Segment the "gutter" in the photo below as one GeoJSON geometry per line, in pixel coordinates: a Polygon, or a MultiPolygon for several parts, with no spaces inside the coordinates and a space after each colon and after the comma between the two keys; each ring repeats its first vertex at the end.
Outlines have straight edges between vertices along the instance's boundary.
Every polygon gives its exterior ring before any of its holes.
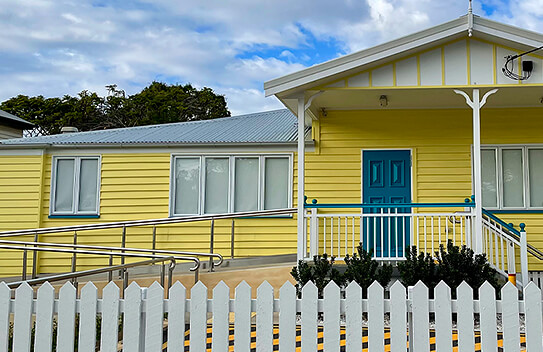
{"type": "MultiPolygon", "coordinates": [[[[215,147],[219,148],[230,147],[245,147],[249,146],[264,147],[296,147],[298,142],[265,142],[235,143],[102,143],[90,143],[56,144],[52,143],[12,144],[2,144],[0,141],[0,150],[5,149],[61,149],[94,148],[100,147],[105,148],[139,148],[143,147],[158,148],[168,147],[166,148],[193,147],[215,147]]],[[[305,143],[308,146],[314,146],[314,140],[306,140],[305,143]]]]}

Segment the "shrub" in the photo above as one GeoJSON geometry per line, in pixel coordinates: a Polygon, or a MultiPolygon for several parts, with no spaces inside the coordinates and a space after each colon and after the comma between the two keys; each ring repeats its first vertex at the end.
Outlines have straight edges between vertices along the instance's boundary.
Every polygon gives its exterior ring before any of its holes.
{"type": "Polygon", "coordinates": [[[291,274],[296,281],[297,281],[296,288],[298,296],[301,296],[301,291],[303,287],[307,282],[312,281],[318,289],[319,298],[323,296],[323,290],[330,281],[334,281],[338,286],[342,286],[343,282],[343,277],[338,270],[333,267],[335,259],[332,255],[329,260],[327,254],[323,254],[322,256],[318,255],[314,256],[312,265],[302,260],[298,261],[298,266],[294,266],[292,269],[291,274]]]}
{"type": "Polygon", "coordinates": [[[399,262],[397,266],[400,274],[400,280],[404,286],[413,286],[420,280],[428,287],[432,289],[438,284],[440,280],[436,263],[433,258],[429,253],[417,252],[417,246],[413,246],[406,249],[406,260],[402,262],[399,262]]]}
{"type": "Polygon", "coordinates": [[[462,281],[466,281],[472,288],[476,289],[482,285],[486,280],[498,290],[500,286],[497,277],[497,271],[491,267],[486,258],[486,254],[479,254],[475,255],[473,250],[463,245],[462,247],[454,246],[451,240],[449,240],[446,249],[441,244],[439,250],[436,254],[438,264],[440,279],[447,283],[451,287],[456,287],[462,283],[462,281]]]}
{"type": "Polygon", "coordinates": [[[485,254],[474,254],[473,250],[463,245],[462,247],[456,246],[449,240],[445,249],[443,244],[440,245],[439,251],[435,251],[435,259],[428,253],[421,252],[417,254],[417,248],[414,246],[407,250],[405,261],[398,264],[398,268],[402,283],[406,286],[414,286],[419,280],[425,283],[431,290],[442,280],[453,289],[453,296],[456,287],[465,281],[474,289],[475,296],[477,297],[477,288],[487,281],[498,290],[501,286],[497,278],[497,274],[496,270],[492,268],[488,262],[485,254]]]}
{"type": "Polygon", "coordinates": [[[393,270],[392,265],[385,264],[381,265],[375,260],[372,257],[373,252],[370,248],[369,252],[362,248],[362,244],[360,243],[357,248],[358,255],[356,252],[351,258],[348,254],[345,258],[345,261],[347,268],[344,274],[345,280],[347,282],[356,281],[361,287],[365,298],[367,294],[367,289],[374,281],[378,281],[383,287],[387,286],[391,279],[393,270]]]}

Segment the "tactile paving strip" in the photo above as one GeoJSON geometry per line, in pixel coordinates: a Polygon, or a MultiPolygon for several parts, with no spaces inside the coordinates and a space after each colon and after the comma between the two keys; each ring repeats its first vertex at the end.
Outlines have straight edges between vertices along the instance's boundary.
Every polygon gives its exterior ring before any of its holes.
{"type": "MultiPolygon", "coordinates": [[[[273,337],[273,351],[279,351],[279,328],[275,325],[273,337]]],[[[251,351],[256,352],[256,325],[251,326],[251,351]]],[[[323,342],[323,327],[318,327],[318,352],[324,351],[323,342]]],[[[230,324],[229,339],[229,351],[234,352],[234,326],[230,324]]],[[[340,328],[340,352],[346,352],[345,341],[345,328],[340,328]]],[[[211,352],[212,332],[212,327],[208,324],[207,333],[207,352],[211,352]]],[[[298,325],[296,332],[296,352],[301,351],[301,329],[298,325]]],[[[368,328],[363,328],[363,351],[368,351],[368,328]]],[[[390,329],[385,329],[384,337],[385,339],[385,351],[390,351],[390,329]]],[[[436,352],[435,341],[435,331],[430,329],[430,351],[436,352]]],[[[475,352],[481,351],[481,338],[479,332],[475,332],[475,352]]],[[[190,352],[190,330],[185,331],[185,351],[190,352]]],[[[453,331],[453,352],[458,351],[458,336],[456,331],[453,331]]],[[[498,332],[498,351],[503,352],[503,335],[498,332]]],[[[521,345],[524,350],[526,343],[524,335],[521,335],[521,345]]],[[[166,342],[163,347],[166,348],[167,344],[166,342]]]]}

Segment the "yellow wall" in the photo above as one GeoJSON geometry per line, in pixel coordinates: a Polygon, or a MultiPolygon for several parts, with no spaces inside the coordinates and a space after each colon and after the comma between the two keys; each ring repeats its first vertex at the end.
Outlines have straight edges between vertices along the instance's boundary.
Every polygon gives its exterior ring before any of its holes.
{"type": "MultiPolygon", "coordinates": [[[[449,110],[384,110],[347,111],[328,111],[326,117],[322,117],[318,123],[316,153],[307,155],[306,192],[309,199],[317,198],[320,203],[361,203],[361,150],[366,149],[380,149],[411,148],[413,157],[413,202],[448,202],[461,203],[472,194],[471,176],[472,110],[459,109],[449,110]]],[[[482,122],[482,144],[534,144],[543,143],[543,121],[540,117],[541,109],[483,109],[481,114],[482,122]]],[[[543,214],[498,214],[500,218],[517,225],[521,222],[527,223],[528,239],[531,244],[543,249],[543,214]]],[[[543,265],[533,260],[530,270],[543,270],[543,265]]]]}
{"type": "MultiPolygon", "coordinates": [[[[314,125],[315,151],[307,153],[306,174],[306,193],[309,199],[317,198],[320,203],[359,203],[361,199],[361,150],[366,149],[410,148],[413,152],[413,202],[461,202],[472,194],[471,183],[471,146],[472,140],[471,111],[466,109],[450,110],[382,110],[367,111],[330,111],[314,125]]],[[[0,156],[0,230],[71,225],[87,223],[168,217],[170,153],[143,153],[102,153],[100,208],[100,219],[49,219],[51,155],[39,156],[0,156]]],[[[296,224],[295,219],[236,219],[236,256],[248,256],[296,253],[296,224]]],[[[538,109],[495,110],[482,109],[482,144],[512,144],[543,143],[543,123],[538,109]]],[[[198,251],[209,251],[209,221],[184,225],[158,227],[158,248],[198,251]]],[[[499,214],[506,222],[526,222],[530,243],[543,249],[543,214],[499,214]]],[[[121,229],[80,233],[79,243],[119,246],[121,241],[121,229]]],[[[43,273],[66,271],[69,267],[69,257],[44,253],[39,256],[39,270],[43,273]]],[[[230,254],[230,221],[217,221],[215,231],[216,251],[224,255],[230,254]]],[[[152,227],[127,229],[127,246],[151,248],[152,227]]],[[[0,257],[0,276],[19,273],[15,270],[20,264],[19,253],[0,257]]],[[[72,233],[62,234],[43,235],[39,240],[71,243],[72,233]]],[[[101,262],[80,257],[78,269],[107,264],[105,259],[101,262]]],[[[296,205],[296,166],[295,162],[293,201],[296,205]]],[[[84,150],[75,150],[73,155],[82,155],[84,150]]],[[[543,269],[540,264],[529,269],[543,269]]]]}
{"type": "MultiPolygon", "coordinates": [[[[50,189],[52,156],[48,154],[44,156],[43,191],[41,202],[38,198],[40,177],[41,156],[0,156],[0,191],[3,195],[0,201],[0,231],[16,229],[70,225],[168,217],[170,162],[171,155],[167,153],[127,154],[103,153],[101,159],[100,219],[49,218],[50,189]],[[41,224],[36,220],[41,213],[41,224]],[[42,206],[38,212],[38,202],[42,206]]],[[[236,257],[296,253],[296,222],[291,218],[270,218],[266,219],[238,219],[235,223],[235,253],[236,257]]],[[[210,220],[190,224],[162,226],[157,227],[157,248],[166,248],[174,250],[209,252],[210,220]]],[[[78,232],[78,240],[80,244],[120,246],[122,229],[78,232]]],[[[70,256],[41,252],[39,256],[39,273],[47,273],[68,271],[70,263],[70,256]]],[[[222,220],[215,223],[215,252],[230,256],[231,220],[222,220]]],[[[147,248],[152,247],[152,226],[127,228],[127,246],[147,248]]],[[[16,253],[17,261],[0,259],[0,276],[19,274],[21,269],[15,270],[4,264],[8,262],[19,269],[21,254],[16,253]]],[[[78,270],[107,265],[108,259],[93,259],[78,256],[78,270]]],[[[72,243],[73,233],[40,235],[40,241],[63,243],[72,243]]],[[[86,151],[76,150],[73,155],[84,155],[86,151]]]]}

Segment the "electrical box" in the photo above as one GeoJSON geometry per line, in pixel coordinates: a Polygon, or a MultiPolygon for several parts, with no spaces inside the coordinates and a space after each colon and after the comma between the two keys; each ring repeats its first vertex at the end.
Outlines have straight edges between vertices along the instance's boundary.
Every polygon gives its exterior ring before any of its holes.
{"type": "Polygon", "coordinates": [[[525,72],[532,72],[534,68],[534,62],[532,61],[522,61],[522,71],[525,72]]]}

